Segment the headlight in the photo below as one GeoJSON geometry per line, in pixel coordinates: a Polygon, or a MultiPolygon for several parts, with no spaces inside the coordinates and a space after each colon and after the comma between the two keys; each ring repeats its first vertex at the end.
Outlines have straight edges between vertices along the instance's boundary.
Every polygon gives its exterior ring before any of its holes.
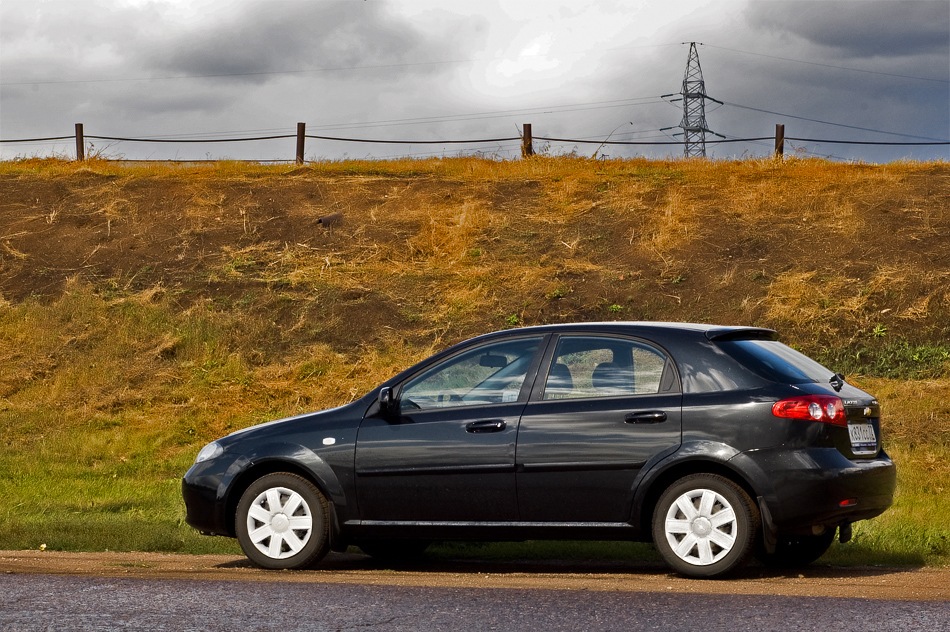
{"type": "Polygon", "coordinates": [[[224,452],[223,448],[216,442],[211,442],[202,448],[196,456],[195,463],[200,463],[215,458],[224,452]]]}

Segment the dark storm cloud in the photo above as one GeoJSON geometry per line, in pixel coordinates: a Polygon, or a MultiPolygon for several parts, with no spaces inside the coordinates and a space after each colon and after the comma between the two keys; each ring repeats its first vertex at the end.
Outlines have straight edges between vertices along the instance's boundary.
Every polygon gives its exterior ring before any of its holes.
{"type": "Polygon", "coordinates": [[[115,7],[99,2],[83,4],[65,0],[49,0],[31,3],[5,0],[0,6],[0,29],[2,76],[5,87],[12,82],[75,82],[93,79],[111,79],[128,70],[125,56],[145,38],[150,25],[160,24],[161,16],[155,8],[149,6],[139,9],[115,7]]]}
{"type": "MultiPolygon", "coordinates": [[[[707,89],[722,100],[799,117],[790,121],[775,115],[748,109],[738,111],[728,107],[717,113],[722,127],[738,128],[744,119],[760,121],[760,129],[770,120],[787,123],[799,135],[865,140],[899,140],[942,139],[948,136],[947,81],[950,76],[950,6],[946,0],[930,1],[783,1],[749,2],[743,14],[750,29],[737,32],[739,37],[701,51],[707,68],[707,89]]],[[[835,146],[838,153],[846,148],[835,146]]]]}
{"type": "Polygon", "coordinates": [[[2,60],[3,138],[46,136],[77,121],[84,121],[88,133],[141,137],[231,129],[283,127],[312,117],[335,121],[384,119],[407,100],[436,104],[440,95],[436,87],[457,66],[444,61],[466,57],[465,45],[478,37],[478,20],[445,13],[438,29],[421,30],[406,17],[394,14],[386,3],[349,1],[291,2],[283,0],[195,3],[186,15],[173,5],[152,2],[123,7],[97,0],[2,0],[0,30],[3,39],[2,60]],[[377,96],[387,92],[395,96],[382,105],[377,96]]]}
{"type": "MultiPolygon", "coordinates": [[[[59,135],[81,121],[89,134],[147,138],[189,135],[258,135],[261,130],[293,131],[295,121],[306,121],[308,133],[398,140],[508,137],[530,122],[539,136],[604,140],[671,140],[682,117],[682,102],[656,96],[680,91],[690,41],[699,41],[707,94],[728,104],[707,103],[708,127],[731,138],[766,137],[782,122],[789,137],[900,141],[890,132],[942,140],[950,136],[947,89],[950,72],[950,4],[947,0],[887,2],[716,0],[669,18],[674,6],[653,0],[649,11],[612,37],[599,37],[608,20],[631,20],[627,0],[595,5],[605,14],[590,24],[571,12],[545,20],[507,13],[525,0],[471,3],[396,1],[194,0],[191,4],[148,1],[123,5],[109,0],[0,0],[3,139],[59,135]]],[[[252,143],[200,147],[125,143],[113,150],[124,155],[270,157],[268,148],[252,143]]],[[[455,151],[454,144],[443,148],[308,142],[308,155],[332,158],[348,155],[386,156],[402,152],[455,151]]],[[[911,155],[947,157],[947,147],[885,149],[807,144],[816,154],[886,160],[911,155]]],[[[709,147],[715,157],[768,154],[772,147],[766,142],[709,147]]],[[[601,155],[678,155],[677,146],[602,147],[601,155]]],[[[0,156],[33,150],[31,145],[0,145],[0,156]]],[[[574,150],[589,156],[596,146],[579,144],[574,150]]],[[[281,144],[274,156],[294,151],[281,144]]],[[[576,0],[560,0],[574,11],[576,0]]],[[[572,150],[555,144],[551,152],[572,150]]]]}
{"type": "Polygon", "coordinates": [[[269,2],[237,5],[231,10],[200,20],[197,26],[164,35],[160,41],[152,42],[139,57],[140,63],[165,73],[202,76],[217,75],[243,76],[247,81],[263,81],[273,73],[297,73],[322,69],[343,70],[353,75],[364,67],[363,76],[374,74],[384,77],[433,72],[443,68],[425,61],[451,59],[454,46],[449,38],[438,34],[418,32],[410,23],[387,13],[385,6],[378,3],[354,2],[319,2],[305,3],[269,2]]]}
{"type": "Polygon", "coordinates": [[[813,0],[781,0],[772,2],[749,3],[747,15],[750,25],[796,36],[808,42],[833,49],[843,57],[902,56],[940,54],[946,64],[950,23],[950,3],[945,0],[839,0],[832,2],[817,2],[813,0]]]}

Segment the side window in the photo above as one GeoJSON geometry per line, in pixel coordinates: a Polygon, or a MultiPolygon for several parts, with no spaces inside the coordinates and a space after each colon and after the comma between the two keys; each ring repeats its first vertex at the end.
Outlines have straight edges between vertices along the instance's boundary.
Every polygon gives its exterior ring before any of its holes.
{"type": "Polygon", "coordinates": [[[485,345],[453,357],[409,381],[402,390],[400,397],[401,404],[405,410],[441,408],[490,404],[517,401],[530,364],[540,345],[541,337],[535,337],[485,345]]]}
{"type": "Polygon", "coordinates": [[[565,336],[560,339],[545,385],[543,400],[623,396],[658,393],[667,358],[656,349],[643,343],[616,338],[588,336],[583,337],[565,336]]]}

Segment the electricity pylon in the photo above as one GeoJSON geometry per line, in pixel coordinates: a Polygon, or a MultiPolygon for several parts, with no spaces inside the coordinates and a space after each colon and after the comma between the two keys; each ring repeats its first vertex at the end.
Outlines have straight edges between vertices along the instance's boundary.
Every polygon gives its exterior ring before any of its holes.
{"type": "MultiPolygon", "coordinates": [[[[683,102],[683,118],[678,126],[663,128],[667,130],[676,127],[682,128],[685,141],[684,152],[684,157],[706,157],[705,141],[707,133],[726,138],[708,129],[705,117],[705,101],[709,100],[721,104],[722,102],[706,95],[704,82],[697,49],[696,42],[690,42],[690,47],[687,65],[682,85],[681,97],[683,102]]],[[[674,96],[676,93],[663,96],[665,97],[674,96]]]]}

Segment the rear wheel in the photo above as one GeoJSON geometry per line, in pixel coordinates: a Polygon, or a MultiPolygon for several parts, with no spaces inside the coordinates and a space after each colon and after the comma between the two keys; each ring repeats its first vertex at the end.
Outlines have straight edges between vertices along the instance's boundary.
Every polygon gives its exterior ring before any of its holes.
{"type": "Polygon", "coordinates": [[[236,514],[236,534],[243,551],[254,564],[267,569],[298,569],[310,566],[320,560],[328,551],[328,503],[320,491],[306,479],[291,473],[272,473],[262,477],[250,485],[241,497],[236,514]]]}
{"type": "Polygon", "coordinates": [[[746,562],[752,550],[760,522],[758,510],[746,492],[732,481],[722,476],[710,474],[693,474],[678,480],[661,495],[654,512],[653,521],[653,540],[658,551],[668,565],[679,573],[694,577],[716,577],[732,571],[746,562]]]}
{"type": "Polygon", "coordinates": [[[832,528],[819,535],[800,535],[778,536],[774,552],[768,553],[763,550],[757,552],[756,556],[764,565],[776,568],[798,568],[806,566],[818,559],[828,550],[834,541],[836,534],[836,529],[832,528]]]}

